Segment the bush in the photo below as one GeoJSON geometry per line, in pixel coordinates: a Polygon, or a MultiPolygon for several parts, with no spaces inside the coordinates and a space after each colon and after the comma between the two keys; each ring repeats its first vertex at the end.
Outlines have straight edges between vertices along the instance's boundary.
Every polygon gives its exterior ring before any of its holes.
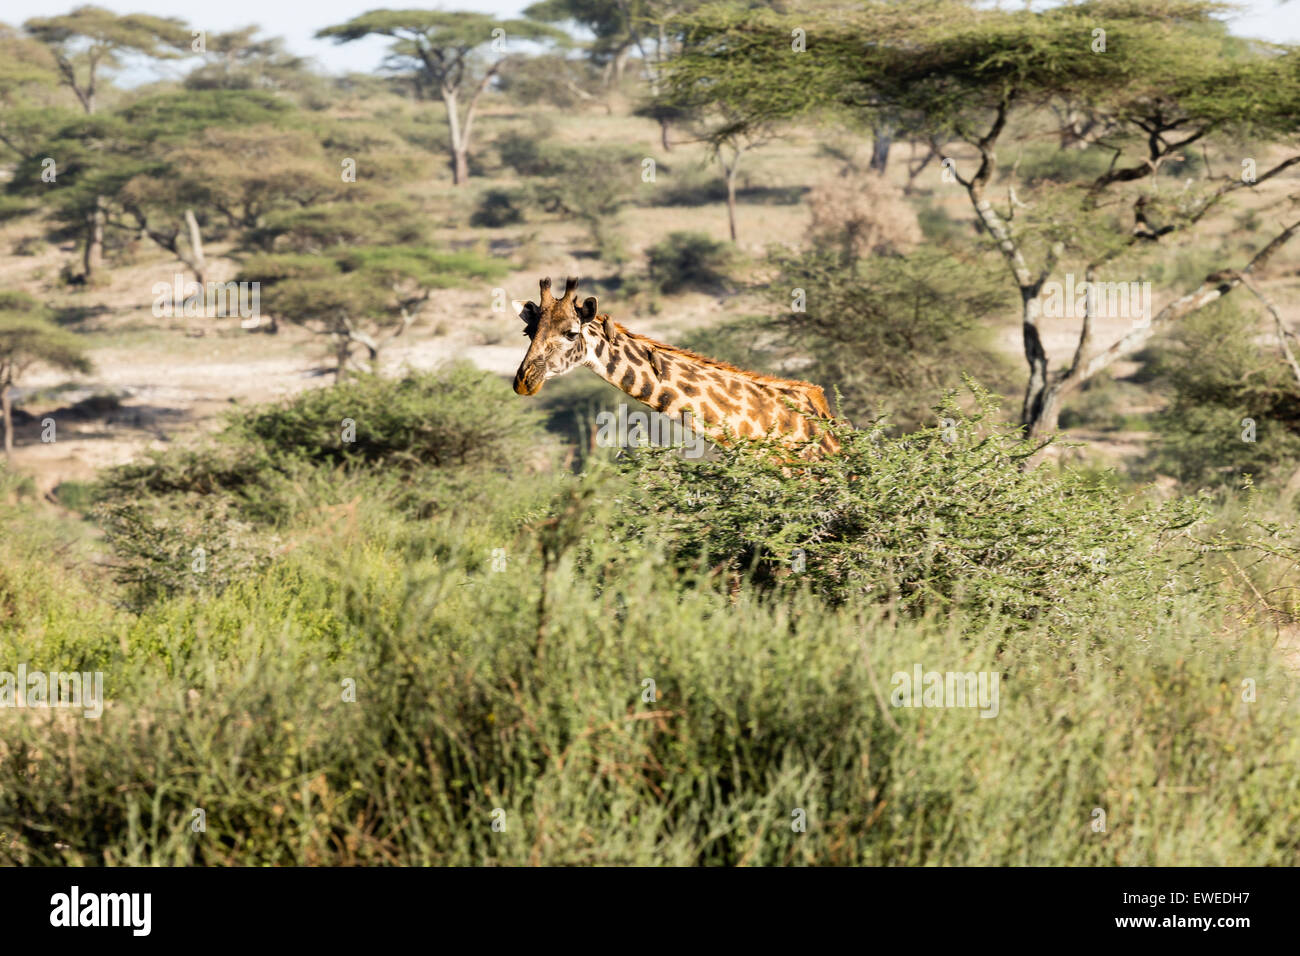
{"type": "Polygon", "coordinates": [[[1244,473],[1260,478],[1289,475],[1300,461],[1300,387],[1274,345],[1258,345],[1257,320],[1243,313],[1235,301],[1223,299],[1179,322],[1163,346],[1153,352],[1151,375],[1170,396],[1169,404],[1153,420],[1159,441],[1148,463],[1154,469],[1194,485],[1224,486],[1237,484],[1244,473]]]}
{"type": "Polygon", "coordinates": [[[703,233],[679,231],[672,233],[646,251],[649,275],[652,284],[663,294],[673,294],[686,291],[717,292],[723,290],[729,285],[728,272],[735,262],[734,249],[730,244],[712,239],[703,233]]]}
{"type": "Polygon", "coordinates": [[[539,141],[538,137],[514,132],[501,138],[496,144],[503,163],[529,179],[529,199],[547,212],[575,217],[586,226],[601,257],[616,264],[625,261],[617,223],[620,212],[634,197],[634,185],[639,182],[640,157],[630,149],[602,149],[597,151],[584,147],[566,147],[539,141]]]}
{"type": "Polygon", "coordinates": [[[279,405],[254,408],[240,416],[239,427],[279,454],[298,457],[316,464],[362,464],[397,469],[481,466],[509,468],[538,446],[538,418],[498,378],[482,373],[468,363],[456,363],[435,374],[417,374],[399,379],[366,377],[332,387],[304,392],[279,405]]]}
{"type": "Polygon", "coordinates": [[[497,228],[516,224],[522,222],[524,218],[523,210],[518,206],[518,198],[513,192],[500,189],[490,189],[481,196],[475,209],[470,218],[470,226],[485,228],[497,228]]]}
{"type": "MultiPolygon", "coordinates": [[[[807,593],[771,603],[717,593],[705,574],[681,570],[646,542],[609,539],[604,529],[625,503],[616,485],[574,489],[547,504],[518,482],[490,510],[404,525],[363,501],[357,530],[326,526],[261,576],[202,601],[183,595],[107,628],[113,640],[94,642],[81,621],[61,620],[46,645],[76,633],[77,664],[104,671],[110,705],[99,720],[54,720],[39,712],[0,712],[0,863],[35,865],[567,865],[1293,865],[1300,854],[1300,813],[1292,796],[1300,779],[1300,721],[1293,706],[1295,683],[1259,633],[1225,641],[1222,620],[1187,599],[1169,598],[1164,622],[1134,625],[1128,604],[1099,603],[1066,634],[1041,620],[968,627],[964,617],[887,618],[854,606],[834,611],[807,593]],[[985,672],[1001,678],[996,720],[971,709],[891,707],[897,675],[925,671],[985,672]],[[1235,683],[1245,673],[1269,691],[1245,706],[1235,683]],[[206,809],[206,833],[191,831],[193,807],[206,809]],[[492,549],[506,553],[509,573],[493,573],[492,549]],[[1098,806],[1108,813],[1105,833],[1089,831],[1098,806]]],[[[933,477],[920,460],[906,487],[925,494],[933,477]]]]}
{"type": "Polygon", "coordinates": [[[280,533],[305,512],[364,498],[381,501],[399,513],[420,517],[476,500],[496,487],[483,473],[546,465],[552,453],[536,412],[516,400],[502,381],[462,363],[396,380],[368,377],[300,394],[284,402],[235,414],[223,434],[194,447],[170,449],[106,471],[94,488],[95,513],[114,556],[115,579],[126,588],[126,605],[139,609],[159,599],[189,592],[218,592],[263,570],[281,545],[280,533]],[[192,570],[201,547],[203,571],[192,570]]]}
{"type": "Polygon", "coordinates": [[[858,175],[844,174],[828,179],[813,189],[808,198],[811,216],[808,234],[814,245],[839,251],[846,260],[909,252],[922,241],[922,231],[915,208],[903,197],[900,189],[873,172],[858,175]]]}
{"type": "Polygon", "coordinates": [[[1017,148],[1017,155],[1000,157],[999,165],[1007,177],[1011,176],[1014,167],[1020,179],[1027,185],[1037,185],[1045,182],[1060,183],[1072,183],[1089,182],[1104,174],[1109,169],[1113,155],[1111,151],[1098,146],[1090,146],[1084,149],[1062,149],[1056,144],[1040,143],[1017,148]]]}
{"type": "Polygon", "coordinates": [[[810,360],[798,374],[840,394],[840,412],[854,420],[888,416],[892,424],[907,429],[934,423],[930,405],[942,390],[961,386],[961,374],[968,374],[1001,391],[1009,390],[1017,377],[989,339],[988,321],[1014,307],[1000,277],[978,261],[971,262],[958,255],[930,246],[905,257],[877,257],[847,263],[831,249],[798,255],[775,254],[770,261],[782,271],[777,287],[786,302],[791,290],[802,290],[804,308],[777,316],[773,322],[795,353],[810,360]]]}
{"type": "Polygon", "coordinates": [[[408,203],[393,203],[371,204],[339,204],[269,212],[259,226],[248,233],[248,244],[267,252],[281,251],[313,254],[339,246],[374,245],[418,245],[427,242],[429,231],[425,217],[408,203]]]}
{"type": "Polygon", "coordinates": [[[1047,618],[1068,632],[1103,603],[1133,602],[1155,617],[1180,587],[1179,560],[1169,542],[1201,517],[1195,498],[1154,507],[1125,508],[1117,492],[1071,473],[1056,475],[1020,468],[1031,449],[1019,437],[1019,428],[998,422],[992,397],[973,386],[978,412],[966,417],[952,397],[935,411],[938,426],[891,438],[876,426],[859,431],[840,424],[832,427],[844,446],[839,455],[783,472],[765,454],[779,451],[762,442],[740,442],[713,460],[690,461],[666,451],[646,450],[626,465],[636,490],[624,503],[624,535],[655,535],[681,560],[742,572],[754,570],[765,587],[810,589],[833,603],[883,601],[906,612],[965,610],[973,621],[993,611],[1025,619],[1047,618]]]}

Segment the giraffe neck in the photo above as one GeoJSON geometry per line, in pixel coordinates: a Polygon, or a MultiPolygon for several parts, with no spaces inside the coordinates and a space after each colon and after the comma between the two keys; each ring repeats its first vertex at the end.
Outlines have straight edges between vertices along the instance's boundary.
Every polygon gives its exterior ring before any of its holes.
{"type": "Polygon", "coordinates": [[[821,390],[802,382],[765,379],[667,347],[631,333],[602,314],[596,342],[586,364],[601,377],[631,397],[661,413],[680,420],[691,412],[691,422],[713,441],[725,444],[727,434],[754,439],[774,432],[795,439],[806,439],[812,435],[812,422],[785,404],[784,398],[814,414],[827,414],[821,390]],[[817,400],[809,391],[815,389],[817,400]]]}

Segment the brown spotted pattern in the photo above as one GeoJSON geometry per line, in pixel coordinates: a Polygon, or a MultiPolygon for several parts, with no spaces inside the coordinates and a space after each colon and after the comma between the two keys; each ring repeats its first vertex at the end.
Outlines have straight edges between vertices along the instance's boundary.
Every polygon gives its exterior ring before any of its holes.
{"type": "MultiPolygon", "coordinates": [[[[688,412],[692,422],[716,443],[726,444],[731,437],[752,438],[770,436],[793,442],[806,442],[820,432],[814,418],[832,417],[822,388],[810,383],[761,375],[630,332],[598,311],[594,296],[576,305],[577,278],[569,278],[562,299],[552,296],[549,279],[540,280],[540,302],[517,304],[531,344],[514,378],[515,392],[533,396],[546,380],[583,365],[650,408],[682,421],[688,412]]],[[[833,436],[822,433],[821,441],[804,452],[810,458],[837,452],[839,447],[833,436]]]]}

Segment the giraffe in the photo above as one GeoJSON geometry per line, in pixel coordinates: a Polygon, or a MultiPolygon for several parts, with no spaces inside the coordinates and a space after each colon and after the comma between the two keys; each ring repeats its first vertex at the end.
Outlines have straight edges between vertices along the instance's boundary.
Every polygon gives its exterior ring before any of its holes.
{"type": "Polygon", "coordinates": [[[514,377],[514,392],[528,397],[536,394],[547,380],[583,366],[655,411],[695,426],[716,444],[726,445],[731,437],[748,438],[774,437],[789,444],[808,443],[820,434],[820,441],[802,446],[800,457],[817,458],[840,451],[835,436],[819,428],[816,420],[832,417],[822,388],[811,383],[762,375],[633,333],[598,311],[595,296],[576,304],[577,278],[569,277],[562,298],[553,297],[550,278],[540,279],[540,303],[514,301],[531,343],[514,377]]]}

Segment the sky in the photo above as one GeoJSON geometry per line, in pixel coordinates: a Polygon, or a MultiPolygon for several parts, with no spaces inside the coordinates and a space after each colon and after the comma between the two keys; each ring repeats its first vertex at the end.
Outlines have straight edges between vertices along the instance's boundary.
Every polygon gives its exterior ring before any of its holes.
{"type": "MultiPolygon", "coordinates": [[[[193,0],[0,0],[0,21],[17,26],[30,17],[60,14],[88,1],[119,13],[144,13],[181,18],[193,26],[214,33],[257,23],[267,35],[282,36],[293,54],[317,58],[330,72],[371,72],[381,63],[387,44],[382,38],[372,38],[341,45],[312,38],[315,31],[378,7],[468,10],[516,17],[531,0],[454,0],[429,3],[413,0],[229,0],[217,2],[193,0]]],[[[1238,0],[1243,13],[1231,20],[1233,33],[1281,42],[1300,43],[1300,0],[1283,3],[1273,0],[1238,0]]],[[[151,78],[143,75],[138,82],[151,78]]]]}

